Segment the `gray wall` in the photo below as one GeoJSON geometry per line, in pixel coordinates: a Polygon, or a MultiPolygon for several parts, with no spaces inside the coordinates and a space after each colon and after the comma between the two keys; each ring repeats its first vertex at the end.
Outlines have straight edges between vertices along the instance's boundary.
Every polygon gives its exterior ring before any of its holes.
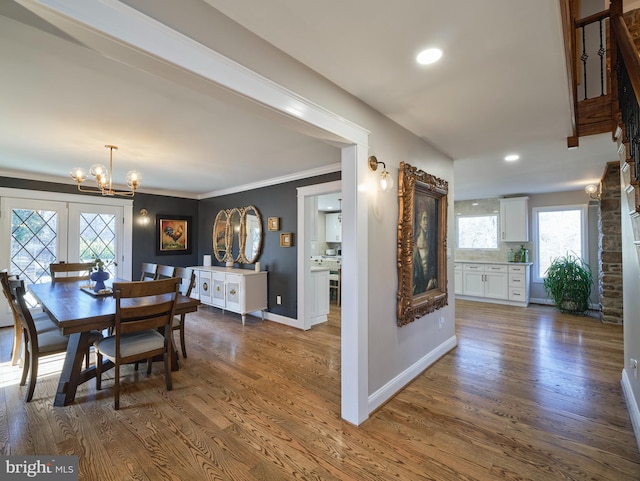
{"type": "MultiPolygon", "coordinates": [[[[268,271],[268,311],[280,315],[292,318],[297,318],[297,191],[298,187],[333,181],[341,178],[340,172],[329,174],[239,193],[201,200],[199,204],[198,225],[198,253],[197,264],[202,265],[204,255],[212,255],[213,265],[223,265],[215,260],[212,241],[214,220],[219,211],[236,207],[245,207],[251,205],[256,207],[262,219],[263,238],[262,249],[259,259],[262,270],[268,271]],[[279,238],[281,232],[293,232],[293,246],[288,248],[280,247],[279,238]],[[280,217],[280,232],[268,231],[266,224],[268,217],[280,217]],[[276,305],[276,295],[282,296],[282,305],[276,305]]],[[[245,268],[254,269],[253,264],[245,268]]]]}

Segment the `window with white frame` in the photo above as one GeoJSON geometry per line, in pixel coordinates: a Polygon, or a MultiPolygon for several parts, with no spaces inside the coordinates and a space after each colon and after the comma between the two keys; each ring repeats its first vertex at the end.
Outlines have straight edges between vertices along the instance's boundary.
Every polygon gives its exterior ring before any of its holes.
{"type": "Polygon", "coordinates": [[[497,214],[489,214],[487,215],[459,215],[456,219],[456,226],[457,234],[456,236],[458,249],[498,249],[498,218],[497,214]]]}
{"type": "Polygon", "coordinates": [[[576,206],[561,206],[533,208],[533,214],[534,220],[536,260],[534,279],[542,282],[546,276],[546,272],[551,263],[555,258],[570,255],[575,256],[587,261],[587,208],[583,205],[576,206]]]}

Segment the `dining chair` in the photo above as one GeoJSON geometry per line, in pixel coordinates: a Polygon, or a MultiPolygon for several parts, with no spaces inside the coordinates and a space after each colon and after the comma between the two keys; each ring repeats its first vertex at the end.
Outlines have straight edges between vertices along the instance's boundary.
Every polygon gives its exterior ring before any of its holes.
{"type": "MultiPolygon", "coordinates": [[[[180,279],[179,292],[184,296],[189,297],[195,284],[195,272],[192,268],[176,267],[175,270],[174,276],[180,279]]],[[[187,358],[185,339],[185,320],[186,314],[184,314],[174,316],[172,323],[172,331],[179,330],[181,349],[183,358],[187,358]]]]}
{"type": "MultiPolygon", "coordinates": [[[[24,386],[29,378],[25,399],[26,403],[32,400],[37,380],[39,361],[41,357],[52,355],[66,351],[69,337],[62,334],[58,328],[38,332],[36,325],[25,299],[25,288],[22,280],[14,280],[9,282],[14,285],[15,299],[14,303],[19,314],[25,338],[22,375],[20,385],[24,386]]],[[[92,343],[103,337],[99,331],[91,331],[88,342],[92,343]]]]}
{"type": "MultiPolygon", "coordinates": [[[[11,359],[11,366],[18,365],[22,350],[22,343],[24,334],[22,324],[15,302],[15,287],[10,285],[19,280],[18,276],[10,276],[6,270],[0,271],[0,282],[4,296],[6,298],[12,314],[14,326],[14,336],[11,359]]],[[[37,332],[43,332],[56,329],[58,328],[46,312],[41,311],[32,313],[32,317],[34,321],[37,332]]]]}
{"type": "Polygon", "coordinates": [[[162,265],[157,265],[155,278],[156,280],[160,279],[164,279],[174,277],[175,268],[174,266],[162,265]]]}
{"type": "Polygon", "coordinates": [[[142,273],[140,281],[144,281],[155,280],[157,268],[157,264],[144,262],[142,265],[142,273]]]}
{"type": "Polygon", "coordinates": [[[176,278],[149,281],[113,282],[113,293],[116,303],[114,334],[94,342],[94,348],[97,354],[96,373],[96,388],[101,390],[101,370],[103,356],[112,361],[115,365],[114,382],[114,409],[119,410],[120,386],[120,368],[122,364],[143,360],[147,360],[159,355],[163,355],[167,391],[172,389],[171,371],[172,359],[172,348],[171,323],[174,316],[179,282],[176,278]]]}
{"type": "Polygon", "coordinates": [[[56,263],[51,263],[49,267],[51,278],[51,283],[54,284],[57,282],[73,282],[83,280],[89,281],[91,272],[94,265],[93,263],[85,263],[79,262],[75,263],[60,262],[56,263]]]}

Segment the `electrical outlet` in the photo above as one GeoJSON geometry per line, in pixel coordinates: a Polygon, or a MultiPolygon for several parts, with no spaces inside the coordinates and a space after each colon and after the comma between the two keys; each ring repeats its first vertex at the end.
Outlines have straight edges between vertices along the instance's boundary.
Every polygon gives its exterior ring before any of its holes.
{"type": "Polygon", "coordinates": [[[633,371],[634,377],[634,379],[638,380],[638,361],[635,359],[631,358],[630,361],[630,366],[633,371]]]}
{"type": "Polygon", "coordinates": [[[276,295],[276,304],[281,305],[282,303],[282,298],[279,294],[277,297],[276,295]]]}
{"type": "Polygon", "coordinates": [[[444,317],[440,317],[439,320],[439,328],[442,328],[445,322],[445,318],[444,317]]]}

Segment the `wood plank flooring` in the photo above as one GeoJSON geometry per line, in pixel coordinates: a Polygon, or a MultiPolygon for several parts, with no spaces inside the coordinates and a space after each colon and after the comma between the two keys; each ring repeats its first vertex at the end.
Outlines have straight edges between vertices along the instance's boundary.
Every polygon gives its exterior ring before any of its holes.
{"type": "Polygon", "coordinates": [[[250,317],[243,328],[239,316],[207,307],[187,317],[187,358],[173,377],[174,391],[165,391],[161,364],[155,364],[151,377],[146,378],[146,369],[123,368],[121,411],[113,411],[111,370],[103,378],[103,390],[96,393],[94,381],[80,386],[74,406],[52,407],[60,356],[46,362],[32,402],[23,403],[24,389],[17,386],[19,368],[9,366],[10,329],[0,329],[0,454],[78,454],[81,480],[395,480],[479,481],[500,480],[545,481],[563,480],[640,481],[640,456],[621,392],[620,380],[623,363],[622,327],[601,324],[593,318],[564,315],[545,305],[519,308],[457,300],[457,332],[459,345],[356,428],[340,419],[340,320],[334,314],[328,323],[305,332],[250,317]]]}

